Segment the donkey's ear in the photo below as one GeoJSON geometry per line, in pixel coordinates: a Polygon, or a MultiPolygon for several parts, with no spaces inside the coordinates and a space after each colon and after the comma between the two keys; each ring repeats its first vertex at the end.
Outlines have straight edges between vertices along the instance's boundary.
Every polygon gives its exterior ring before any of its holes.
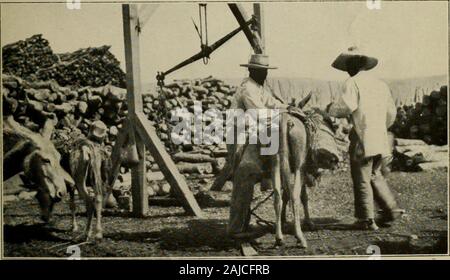
{"type": "Polygon", "coordinates": [[[49,140],[50,139],[53,132],[54,128],[56,124],[56,116],[54,116],[46,119],[44,126],[41,131],[41,135],[44,136],[42,137],[49,140]]]}
{"type": "Polygon", "coordinates": [[[303,109],[303,108],[310,100],[312,96],[313,92],[311,90],[308,95],[299,102],[298,107],[302,109],[303,109]]]}

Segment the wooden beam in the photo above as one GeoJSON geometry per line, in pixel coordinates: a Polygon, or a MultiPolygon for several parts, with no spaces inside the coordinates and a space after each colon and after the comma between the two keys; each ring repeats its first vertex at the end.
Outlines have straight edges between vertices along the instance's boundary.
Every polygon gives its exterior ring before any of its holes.
{"type": "Polygon", "coordinates": [[[164,175],[166,179],[173,189],[175,194],[177,195],[185,210],[187,212],[201,218],[205,216],[202,211],[185,181],[184,177],[181,175],[172,159],[165,149],[165,147],[158,137],[155,129],[149,121],[144,113],[137,113],[136,118],[133,123],[137,132],[155,159],[161,171],[164,175]]]}
{"type": "Polygon", "coordinates": [[[142,141],[133,128],[130,133],[136,134],[134,136],[136,140],[136,146],[139,158],[139,163],[131,169],[132,190],[132,195],[133,199],[132,203],[133,207],[133,215],[136,217],[143,217],[147,215],[149,206],[147,188],[145,187],[146,183],[146,178],[145,155],[145,147],[142,141]]]}
{"type": "Polygon", "coordinates": [[[155,4],[151,3],[153,4],[142,4],[142,5],[138,12],[139,16],[139,20],[140,28],[142,29],[155,12],[158,9],[159,5],[160,4],[155,4]]]}
{"type": "Polygon", "coordinates": [[[125,47],[126,70],[127,88],[127,95],[128,111],[132,114],[136,112],[142,112],[143,107],[142,102],[140,72],[140,63],[139,56],[140,52],[139,41],[138,19],[137,4],[122,4],[125,47]]]}
{"type": "Polygon", "coordinates": [[[265,37],[265,27],[264,10],[262,4],[258,3],[255,3],[254,2],[253,7],[254,14],[257,20],[258,33],[260,37],[260,38],[261,47],[264,54],[266,52],[265,37]]]}
{"type": "MultiPolygon", "coordinates": [[[[140,33],[138,13],[136,4],[122,4],[125,49],[126,67],[127,91],[127,101],[129,114],[128,119],[133,121],[135,113],[142,112],[143,108],[141,91],[140,68],[140,61],[139,56],[140,52],[139,43],[139,31],[140,33]]],[[[139,163],[132,168],[132,185],[133,207],[133,215],[140,217],[146,215],[148,211],[148,200],[145,183],[145,146],[140,142],[138,137],[136,144],[139,156],[139,163]]],[[[133,130],[129,133],[135,133],[133,130]]]]}
{"type": "Polygon", "coordinates": [[[229,7],[239,24],[243,29],[243,31],[253,49],[256,54],[261,54],[263,51],[257,40],[250,29],[245,23],[248,20],[244,9],[241,4],[231,3],[233,4],[228,4],[229,7]]]}

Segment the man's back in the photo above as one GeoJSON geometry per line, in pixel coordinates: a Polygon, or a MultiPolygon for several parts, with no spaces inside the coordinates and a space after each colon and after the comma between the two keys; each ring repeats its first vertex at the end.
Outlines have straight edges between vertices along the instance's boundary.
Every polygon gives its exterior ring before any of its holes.
{"type": "Polygon", "coordinates": [[[378,154],[385,154],[389,153],[389,148],[387,134],[387,129],[392,123],[394,117],[395,119],[395,106],[389,88],[386,83],[376,78],[364,71],[363,71],[345,81],[344,92],[344,98],[349,108],[353,111],[352,116],[356,131],[364,144],[365,156],[372,156],[378,154]]]}

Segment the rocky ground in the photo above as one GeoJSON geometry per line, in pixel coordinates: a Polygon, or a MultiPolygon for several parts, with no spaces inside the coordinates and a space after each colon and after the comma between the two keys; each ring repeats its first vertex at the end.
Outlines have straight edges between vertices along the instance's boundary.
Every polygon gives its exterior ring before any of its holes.
{"type": "MultiPolygon", "coordinates": [[[[305,233],[309,243],[309,249],[297,249],[291,222],[286,230],[286,243],[284,247],[274,247],[275,238],[272,229],[254,225],[261,233],[255,246],[261,256],[349,255],[365,255],[368,245],[377,245],[381,251],[381,255],[418,254],[447,254],[448,226],[447,201],[448,197],[447,170],[440,169],[415,173],[395,172],[391,173],[388,178],[390,184],[397,194],[400,205],[407,210],[407,215],[392,227],[381,229],[377,232],[358,231],[350,228],[353,212],[353,198],[349,171],[342,171],[336,174],[325,175],[319,187],[310,190],[310,209],[318,229],[312,231],[305,229],[305,233]]],[[[220,256],[233,257],[241,256],[239,249],[233,241],[227,238],[225,232],[231,188],[228,184],[223,192],[210,192],[210,199],[202,199],[200,203],[207,215],[206,220],[185,216],[183,208],[156,200],[152,201],[149,216],[143,219],[134,218],[121,211],[106,211],[104,219],[104,240],[93,244],[81,244],[81,257],[214,257],[220,256]]],[[[36,200],[22,200],[5,204],[3,209],[4,221],[4,238],[3,251],[5,257],[68,257],[67,246],[78,243],[74,239],[75,235],[68,230],[70,226],[70,214],[67,201],[59,204],[55,209],[54,224],[50,227],[44,227],[40,224],[38,206],[36,200]]],[[[268,201],[256,212],[265,219],[273,220],[274,214],[272,203],[268,201]]],[[[257,191],[255,203],[269,194],[257,191]]],[[[79,217],[79,224],[85,225],[84,208],[79,217]]]]}

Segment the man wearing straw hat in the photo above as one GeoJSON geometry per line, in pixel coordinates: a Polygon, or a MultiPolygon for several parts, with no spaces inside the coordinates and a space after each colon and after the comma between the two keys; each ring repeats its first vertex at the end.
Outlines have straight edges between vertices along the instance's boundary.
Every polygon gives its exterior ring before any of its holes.
{"type": "MultiPolygon", "coordinates": [[[[231,106],[232,109],[241,109],[245,111],[249,109],[277,109],[281,112],[288,112],[299,117],[304,116],[303,112],[299,108],[293,107],[283,103],[280,98],[274,96],[264,85],[269,69],[278,69],[269,65],[268,56],[261,54],[253,54],[247,64],[241,64],[240,66],[248,68],[249,73],[249,77],[244,79],[234,96],[231,106]]],[[[253,190],[246,188],[239,188],[233,185],[230,209],[230,215],[228,227],[228,233],[235,238],[244,238],[251,235],[248,231],[248,227],[250,220],[250,206],[253,194],[253,190]]],[[[231,168],[234,170],[238,167],[244,152],[245,144],[235,143],[229,146],[230,156],[229,160],[231,168]]]]}
{"type": "Polygon", "coordinates": [[[364,54],[356,47],[350,47],[347,51],[340,54],[331,65],[336,69],[347,72],[350,76],[345,82],[342,95],[338,101],[327,106],[327,111],[330,116],[341,118],[351,116],[353,124],[353,128],[350,134],[350,161],[354,192],[356,227],[361,229],[378,230],[375,220],[374,201],[380,206],[381,217],[376,223],[386,225],[399,217],[405,211],[398,208],[396,201],[382,173],[383,159],[391,154],[392,149],[389,143],[387,130],[394,122],[396,115],[396,108],[389,87],[382,81],[374,77],[367,71],[375,67],[379,63],[377,59],[364,54]]]}

